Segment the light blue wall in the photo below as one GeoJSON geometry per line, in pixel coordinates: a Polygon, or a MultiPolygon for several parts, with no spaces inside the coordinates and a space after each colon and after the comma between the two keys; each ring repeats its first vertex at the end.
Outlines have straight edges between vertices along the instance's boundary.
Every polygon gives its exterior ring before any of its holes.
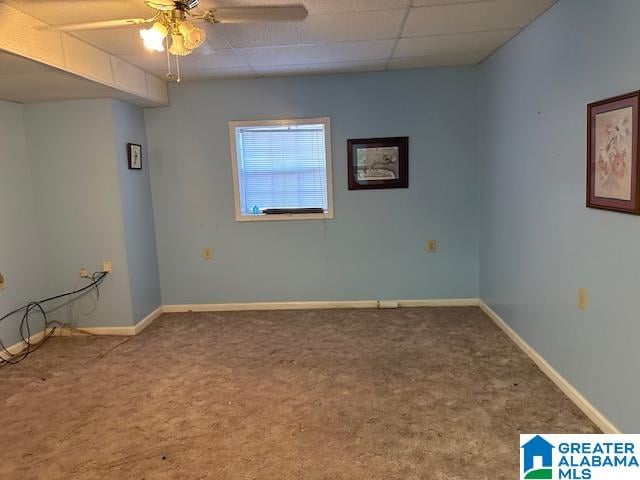
{"type": "MultiPolygon", "coordinates": [[[[31,169],[28,162],[23,121],[23,109],[22,105],[0,101],[0,271],[6,279],[6,288],[0,291],[0,317],[32,300],[38,300],[45,292],[45,285],[43,271],[44,256],[40,247],[40,234],[31,178],[31,169]]],[[[0,337],[7,348],[19,341],[18,329],[20,315],[0,323],[0,337]]],[[[36,331],[41,330],[36,319],[36,331]]]]}
{"type": "MultiPolygon", "coordinates": [[[[79,278],[80,267],[95,271],[102,269],[102,260],[111,259],[113,271],[100,288],[101,296],[99,303],[90,295],[67,307],[57,309],[50,313],[50,319],[87,327],[132,326],[161,305],[148,165],[140,172],[127,170],[127,142],[141,143],[146,151],[143,109],[118,101],[104,99],[42,103],[23,106],[0,102],[0,159],[2,166],[0,193],[4,207],[0,213],[2,243],[0,247],[0,270],[7,276],[8,288],[0,293],[0,312],[6,312],[31,300],[71,290],[88,282],[79,278]]],[[[16,321],[0,325],[0,338],[8,345],[18,341],[16,321]]]]}
{"type": "Polygon", "coordinates": [[[25,105],[25,122],[29,159],[32,168],[38,217],[33,221],[40,224],[42,237],[39,246],[45,257],[41,272],[47,283],[47,294],[56,294],[87,282],[79,280],[79,271],[82,266],[93,271],[102,269],[102,259],[111,259],[114,271],[101,286],[101,300],[95,304],[88,297],[79,302],[74,310],[60,309],[53,313],[51,318],[63,321],[78,320],[81,326],[129,326],[133,324],[132,306],[124,232],[123,213],[120,195],[112,109],[112,100],[82,100],[25,105]]]}
{"type": "Polygon", "coordinates": [[[114,143],[117,155],[117,161],[125,239],[134,322],[138,322],[161,305],[159,278],[153,212],[147,155],[147,147],[143,109],[121,101],[113,101],[113,122],[115,130],[115,138],[114,143]],[[127,143],[142,144],[144,166],[142,170],[129,170],[128,166],[127,143]]]}
{"type": "Polygon", "coordinates": [[[586,111],[587,103],[640,88],[640,3],[636,0],[562,0],[481,67],[486,101],[478,113],[484,157],[482,163],[482,195],[480,277],[481,295],[511,326],[614,423],[625,432],[640,432],[640,383],[638,379],[640,323],[638,285],[640,278],[640,217],[585,209],[586,111]],[[587,312],[576,309],[578,287],[588,289],[589,305],[587,312]]]}
{"type": "Polygon", "coordinates": [[[328,76],[184,83],[170,88],[171,107],[145,110],[163,304],[301,300],[392,299],[477,297],[477,242],[475,110],[476,84],[473,68],[461,68],[328,76]],[[228,123],[232,120],[266,119],[331,116],[335,220],[235,223],[228,123]],[[410,189],[347,191],[346,139],[383,136],[410,136],[410,189]],[[438,254],[427,255],[424,243],[432,237],[440,242],[438,254]],[[206,245],[214,248],[214,261],[202,261],[201,250],[206,245]]]}

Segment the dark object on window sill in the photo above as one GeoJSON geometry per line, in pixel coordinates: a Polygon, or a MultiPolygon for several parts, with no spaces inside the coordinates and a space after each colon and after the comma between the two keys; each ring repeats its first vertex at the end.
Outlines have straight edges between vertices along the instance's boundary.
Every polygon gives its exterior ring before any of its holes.
{"type": "Polygon", "coordinates": [[[270,209],[265,209],[261,212],[266,215],[271,215],[294,214],[321,214],[325,213],[323,208],[272,208],[270,209]]]}

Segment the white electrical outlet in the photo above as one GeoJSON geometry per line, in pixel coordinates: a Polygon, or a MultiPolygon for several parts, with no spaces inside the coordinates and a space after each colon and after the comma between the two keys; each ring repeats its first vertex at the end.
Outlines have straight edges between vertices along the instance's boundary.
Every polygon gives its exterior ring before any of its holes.
{"type": "Polygon", "coordinates": [[[81,268],[80,271],[80,277],[83,278],[89,278],[90,276],[90,275],[89,271],[84,268],[81,268]]]}
{"type": "Polygon", "coordinates": [[[111,273],[112,271],[112,264],[110,260],[104,260],[103,263],[103,271],[106,272],[111,273]]]}

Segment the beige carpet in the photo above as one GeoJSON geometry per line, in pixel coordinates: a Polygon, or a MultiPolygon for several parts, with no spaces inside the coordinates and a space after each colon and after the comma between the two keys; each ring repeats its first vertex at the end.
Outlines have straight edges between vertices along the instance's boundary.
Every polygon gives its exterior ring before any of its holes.
{"type": "Polygon", "coordinates": [[[518,432],[595,433],[598,429],[476,308],[410,308],[395,310],[347,310],[166,314],[140,335],[120,344],[125,338],[56,338],[17,367],[0,368],[1,419],[0,475],[4,478],[36,479],[247,479],[281,480],[298,479],[473,480],[518,478],[518,432]]]}

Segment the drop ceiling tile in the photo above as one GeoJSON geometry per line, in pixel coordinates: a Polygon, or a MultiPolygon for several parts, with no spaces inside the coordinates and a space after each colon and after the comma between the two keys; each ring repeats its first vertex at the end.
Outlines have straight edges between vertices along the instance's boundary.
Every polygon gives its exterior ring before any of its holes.
{"type": "MultiPolygon", "coordinates": [[[[180,68],[182,72],[207,69],[244,68],[250,67],[235,53],[230,49],[216,50],[212,53],[208,55],[199,55],[195,53],[185,57],[180,57],[180,68]]],[[[146,52],[141,55],[127,55],[120,57],[128,62],[146,70],[159,74],[163,76],[167,71],[167,62],[166,53],[162,52],[146,52]]],[[[175,69],[175,60],[172,56],[172,68],[175,69]]]]}
{"type": "MultiPolygon", "coordinates": [[[[207,25],[209,41],[215,49],[211,55],[198,56],[194,55],[181,59],[181,67],[185,78],[231,78],[255,76],[258,69],[260,75],[276,75],[383,70],[391,53],[393,40],[398,36],[410,0],[201,0],[201,9],[232,6],[305,4],[310,14],[304,22],[225,25],[207,25]],[[231,46],[237,48],[242,57],[232,51],[231,46]]],[[[555,0],[414,0],[403,33],[401,38],[388,68],[410,68],[478,63],[551,5],[555,0]]],[[[8,4],[50,24],[70,23],[132,17],[150,17],[154,12],[138,0],[3,0],[8,4]]],[[[166,70],[166,55],[154,55],[143,49],[138,27],[75,33],[78,38],[163,77],[166,70]]]]}
{"type": "Polygon", "coordinates": [[[520,29],[507,29],[490,31],[448,35],[439,35],[423,37],[400,38],[393,57],[427,56],[428,55],[483,51],[494,50],[506,42],[518,33],[520,29]]]}
{"type": "Polygon", "coordinates": [[[403,8],[407,7],[411,0],[201,0],[200,4],[202,8],[228,7],[245,6],[257,6],[286,5],[303,4],[308,10],[310,15],[352,12],[359,12],[377,10],[383,10],[403,8]]]}
{"type": "Polygon", "coordinates": [[[256,68],[256,72],[261,76],[281,76],[302,74],[304,75],[313,74],[349,73],[353,72],[380,71],[386,69],[386,60],[382,59],[364,62],[344,62],[316,64],[298,65],[286,65],[262,67],[256,68]]]}
{"type": "Polygon", "coordinates": [[[253,47],[302,44],[312,44],[336,42],[389,39],[397,37],[405,13],[404,9],[341,14],[333,15],[317,15],[308,17],[305,21],[261,24],[216,25],[217,30],[230,42],[233,47],[253,47]]]}
{"type": "Polygon", "coordinates": [[[261,67],[283,65],[321,64],[343,62],[354,62],[372,60],[386,59],[390,57],[395,40],[379,40],[377,41],[336,43],[330,44],[269,47],[238,49],[237,51],[254,67],[261,67]]]}
{"type": "Polygon", "coordinates": [[[398,69],[419,68],[449,66],[453,66],[474,65],[479,63],[489,55],[492,51],[484,51],[482,52],[460,53],[436,55],[420,56],[397,58],[391,59],[389,63],[388,68],[393,70],[398,69]]]}
{"type": "Polygon", "coordinates": [[[488,1],[426,7],[415,7],[411,9],[401,36],[408,37],[483,31],[521,27],[525,26],[546,10],[556,0],[494,0],[488,1]]]}

